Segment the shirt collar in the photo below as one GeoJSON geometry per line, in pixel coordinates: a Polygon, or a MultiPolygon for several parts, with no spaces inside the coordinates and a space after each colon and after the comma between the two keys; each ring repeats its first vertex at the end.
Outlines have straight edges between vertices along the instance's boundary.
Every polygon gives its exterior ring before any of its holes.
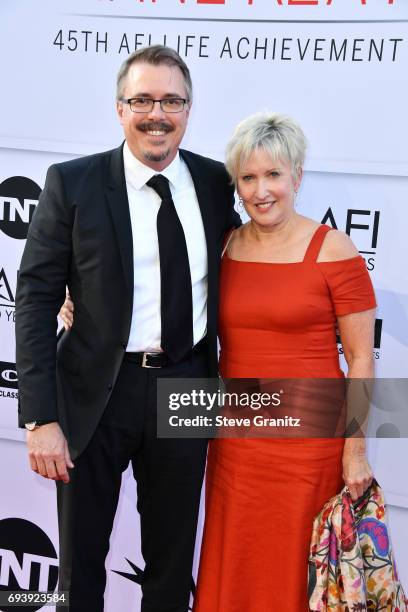
{"type": "Polygon", "coordinates": [[[178,152],[173,160],[165,169],[160,172],[158,172],[144,164],[133,155],[126,141],[125,142],[123,149],[124,166],[125,170],[126,181],[130,182],[135,189],[140,190],[150,178],[157,174],[161,174],[166,177],[175,189],[179,180],[181,168],[181,160],[178,152]]]}

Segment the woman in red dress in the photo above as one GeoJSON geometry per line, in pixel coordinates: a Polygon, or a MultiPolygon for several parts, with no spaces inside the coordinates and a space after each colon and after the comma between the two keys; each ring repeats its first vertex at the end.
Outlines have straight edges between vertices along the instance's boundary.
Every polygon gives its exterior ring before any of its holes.
{"type": "MultiPolygon", "coordinates": [[[[289,118],[276,114],[259,114],[239,124],[227,149],[227,166],[250,221],[230,234],[221,265],[221,294],[219,311],[220,371],[224,378],[342,378],[336,340],[336,326],[340,333],[348,368],[347,377],[370,379],[373,375],[373,340],[375,298],[364,261],[347,235],[322,225],[297,213],[293,204],[301,182],[305,150],[305,138],[299,126],[289,118]]],[[[363,438],[229,439],[212,439],[209,449],[206,482],[206,516],[194,612],[299,612],[308,610],[307,587],[307,559],[313,519],[327,500],[347,484],[355,500],[371,483],[372,473],[366,458],[363,438]]]]}

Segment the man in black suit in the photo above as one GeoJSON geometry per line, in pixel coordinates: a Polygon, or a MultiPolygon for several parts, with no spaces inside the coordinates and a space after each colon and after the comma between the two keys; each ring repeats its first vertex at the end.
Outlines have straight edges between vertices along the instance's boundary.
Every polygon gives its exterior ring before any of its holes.
{"type": "Polygon", "coordinates": [[[218,271],[223,235],[241,222],[233,209],[233,191],[222,163],[179,149],[187,124],[192,98],[191,78],[187,66],[176,52],[160,45],[136,51],[123,64],[118,75],[117,110],[127,140],[118,149],[51,166],[29,232],[21,264],[16,299],[17,364],[20,394],[19,424],[26,427],[31,468],[43,476],[56,480],[60,537],[60,590],[70,591],[70,611],[102,612],[106,577],[104,565],[119,494],[122,473],[131,461],[137,485],[143,555],[146,563],[142,588],[142,612],[187,612],[197,517],[206,453],[206,440],[157,439],[156,429],[156,382],[158,377],[204,377],[217,375],[217,319],[218,271]],[[75,305],[75,325],[56,342],[57,314],[65,296],[67,285],[75,305]]]}

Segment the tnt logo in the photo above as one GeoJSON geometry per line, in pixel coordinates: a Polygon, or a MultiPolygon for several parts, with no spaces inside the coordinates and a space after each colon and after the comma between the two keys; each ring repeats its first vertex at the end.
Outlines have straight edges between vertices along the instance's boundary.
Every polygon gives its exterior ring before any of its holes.
{"type": "Polygon", "coordinates": [[[12,238],[19,239],[25,239],[27,236],[28,228],[35,210],[42,189],[35,182],[28,178],[20,176],[16,176],[7,179],[0,184],[0,228],[4,233],[12,238]]]}
{"type": "MultiPolygon", "coordinates": [[[[24,591],[54,591],[57,585],[58,573],[58,560],[55,548],[45,532],[32,522],[23,519],[13,518],[0,520],[0,590],[7,591],[17,590],[24,591]]],[[[1,608],[5,612],[24,612],[24,607],[9,606],[1,608]]],[[[39,610],[43,604],[30,605],[30,610],[39,610]]]]}

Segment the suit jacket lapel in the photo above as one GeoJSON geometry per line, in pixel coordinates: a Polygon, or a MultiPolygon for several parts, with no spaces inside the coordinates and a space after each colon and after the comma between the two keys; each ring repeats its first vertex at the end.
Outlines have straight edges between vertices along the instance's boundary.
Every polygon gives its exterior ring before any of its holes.
{"type": "MultiPolygon", "coordinates": [[[[129,206],[125,178],[123,158],[123,145],[112,151],[108,169],[107,192],[107,199],[120,251],[124,274],[131,299],[133,295],[134,276],[133,243],[129,206]]],[[[209,282],[216,280],[218,267],[217,246],[210,190],[207,177],[202,176],[202,167],[198,157],[185,150],[180,150],[180,155],[187,165],[193,181],[199,205],[206,238],[208,263],[209,282]]]]}
{"type": "Polygon", "coordinates": [[[112,152],[108,170],[107,193],[107,199],[117,239],[122,261],[123,270],[126,281],[131,297],[133,296],[134,274],[133,253],[133,244],[131,224],[128,199],[125,178],[123,158],[123,145],[112,152]]]}
{"type": "Polygon", "coordinates": [[[180,155],[187,165],[193,181],[199,205],[205,233],[207,246],[208,268],[209,279],[212,278],[213,272],[217,270],[218,265],[217,254],[215,228],[212,205],[211,204],[211,195],[208,183],[208,177],[204,177],[202,173],[202,167],[197,156],[187,151],[180,149],[180,155]]]}

